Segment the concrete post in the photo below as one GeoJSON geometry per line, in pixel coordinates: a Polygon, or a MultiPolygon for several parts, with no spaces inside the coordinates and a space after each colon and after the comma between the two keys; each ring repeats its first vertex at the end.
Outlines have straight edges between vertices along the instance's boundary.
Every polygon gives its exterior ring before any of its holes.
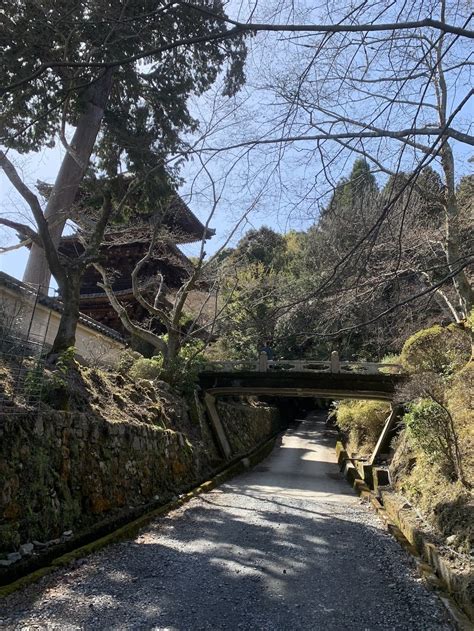
{"type": "Polygon", "coordinates": [[[340,362],[339,355],[337,351],[333,351],[331,354],[330,363],[330,369],[331,373],[340,373],[340,362]]]}
{"type": "Polygon", "coordinates": [[[391,434],[392,431],[397,421],[402,414],[403,409],[402,406],[397,405],[393,405],[389,416],[386,421],[378,440],[369,460],[369,464],[373,465],[376,461],[379,455],[385,451],[383,450],[388,450],[391,434]]]}
{"type": "Polygon", "coordinates": [[[266,353],[265,352],[261,352],[259,356],[258,367],[258,371],[262,372],[266,372],[268,369],[268,357],[266,353]]]}
{"type": "Polygon", "coordinates": [[[204,401],[208,414],[210,420],[222,452],[226,459],[231,459],[232,451],[223,427],[215,404],[215,397],[206,392],[204,396],[204,401]]]}

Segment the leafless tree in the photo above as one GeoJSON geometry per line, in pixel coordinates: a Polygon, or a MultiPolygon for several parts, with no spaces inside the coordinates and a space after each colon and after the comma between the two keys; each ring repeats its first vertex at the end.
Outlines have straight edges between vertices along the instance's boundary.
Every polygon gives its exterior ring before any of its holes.
{"type": "MultiPolygon", "coordinates": [[[[213,155],[246,150],[256,156],[267,148],[266,159],[280,163],[280,172],[289,171],[294,179],[302,169],[306,180],[290,204],[308,205],[321,197],[321,188],[333,191],[340,176],[357,155],[367,159],[374,172],[390,177],[409,171],[410,175],[402,186],[389,193],[351,251],[342,252],[330,281],[315,286],[312,297],[305,293],[299,300],[317,297],[365,255],[376,253],[383,245],[384,224],[393,223],[393,243],[408,251],[401,243],[408,231],[404,218],[413,203],[422,173],[429,165],[442,177],[442,188],[433,204],[439,207],[444,219],[442,230],[438,230],[438,245],[433,249],[439,269],[445,266],[445,282],[440,285],[428,271],[434,265],[431,257],[425,263],[426,271],[416,264],[424,288],[414,287],[413,298],[426,290],[442,302],[455,320],[464,319],[473,306],[474,296],[470,271],[473,260],[472,244],[464,241],[462,212],[457,195],[456,155],[462,154],[462,145],[470,148],[474,143],[466,113],[474,92],[472,88],[472,52],[469,47],[473,34],[469,27],[473,17],[468,12],[468,3],[459,0],[428,3],[342,3],[323,2],[313,8],[306,6],[305,24],[245,24],[233,22],[235,28],[244,28],[256,33],[277,31],[280,36],[280,55],[271,50],[276,62],[267,57],[270,68],[260,70],[262,76],[253,78],[267,106],[253,111],[257,118],[245,134],[230,144],[227,139],[202,149],[213,155]],[[312,23],[313,18],[324,13],[331,16],[332,26],[312,23]]],[[[396,275],[404,275],[406,260],[399,256],[399,268],[391,271],[396,275]]]]}
{"type": "Polygon", "coordinates": [[[104,189],[103,194],[103,204],[98,219],[82,254],[74,258],[69,257],[61,253],[53,243],[50,227],[45,217],[38,197],[24,184],[15,167],[4,152],[0,151],[0,164],[11,183],[27,203],[36,222],[37,230],[28,225],[4,218],[0,218],[0,224],[15,230],[21,235],[21,242],[25,244],[25,238],[45,252],[49,268],[57,281],[61,294],[63,306],[59,328],[52,347],[51,354],[55,355],[75,345],[76,328],[79,317],[80,284],[84,270],[96,259],[106,226],[113,212],[110,190],[104,189]]]}
{"type": "MultiPolygon", "coordinates": [[[[442,255],[448,267],[444,283],[453,285],[457,298],[453,306],[457,318],[464,317],[473,304],[473,292],[466,269],[473,257],[463,251],[460,236],[453,141],[472,146],[474,140],[462,117],[473,94],[469,82],[472,62],[468,44],[474,37],[464,1],[420,3],[413,0],[402,5],[394,3],[362,2],[358,4],[322,2],[314,6],[283,1],[273,4],[271,18],[260,21],[261,4],[253,2],[246,16],[240,14],[234,18],[196,2],[160,3],[152,18],[163,17],[175,8],[187,17],[194,15],[212,21],[213,32],[175,38],[156,46],[144,45],[137,53],[120,55],[119,38],[108,48],[109,37],[101,47],[77,59],[67,54],[33,62],[23,76],[13,77],[2,89],[8,97],[57,75],[64,84],[59,101],[64,112],[70,112],[71,100],[79,88],[84,107],[71,142],[64,137],[68,115],[60,117],[59,133],[68,153],[45,212],[51,233],[48,247],[55,247],[74,196],[97,140],[116,73],[135,67],[140,59],[160,58],[172,51],[186,51],[205,43],[241,42],[243,37],[266,37],[273,47],[270,68],[259,67],[260,81],[253,82],[264,102],[254,109],[255,119],[245,119],[245,129],[230,141],[225,128],[215,144],[206,138],[191,147],[181,148],[181,154],[228,160],[246,159],[252,168],[254,152],[270,148],[279,178],[286,167],[283,161],[292,150],[299,164],[318,172],[310,188],[320,187],[321,179],[333,187],[347,156],[362,155],[378,170],[390,174],[409,169],[413,175],[403,188],[406,192],[416,188],[416,180],[425,166],[437,164],[444,180],[443,205],[446,220],[442,255]]],[[[394,212],[402,193],[396,191],[382,206],[378,215],[349,253],[345,252],[334,266],[333,273],[311,292],[294,298],[287,306],[319,296],[360,256],[362,244],[369,243],[369,252],[375,251],[381,228],[394,212]]],[[[427,294],[445,290],[442,284],[428,280],[427,294]]],[[[34,256],[28,268],[37,272],[38,244],[33,241],[34,256]]],[[[112,37],[123,21],[121,16],[113,22],[112,37]]]]}
{"type": "Polygon", "coordinates": [[[208,229],[219,207],[221,193],[205,163],[201,161],[202,170],[209,182],[212,203],[211,208],[205,223],[197,257],[190,261],[190,269],[185,279],[176,291],[170,291],[169,284],[163,273],[158,273],[156,277],[140,283],[140,272],[153,255],[156,261],[156,250],[159,243],[179,241],[174,234],[164,229],[161,222],[156,222],[152,229],[150,243],[147,253],[136,264],[131,274],[133,295],[136,300],[149,316],[149,324],[134,321],[127,309],[113,290],[111,279],[112,270],[107,270],[106,266],[97,262],[93,264],[102,277],[101,285],[124,328],[132,335],[150,345],[163,357],[165,367],[171,367],[176,359],[182,346],[197,338],[205,343],[199,352],[213,339],[216,325],[225,313],[226,303],[222,304],[218,298],[222,270],[217,264],[220,256],[253,210],[254,204],[249,205],[235,223],[218,249],[210,257],[206,257],[205,245],[208,229]],[[152,322],[155,317],[166,330],[166,337],[153,331],[152,322]],[[191,310],[190,302],[197,302],[192,309],[192,320],[183,328],[183,316],[191,310]]]}

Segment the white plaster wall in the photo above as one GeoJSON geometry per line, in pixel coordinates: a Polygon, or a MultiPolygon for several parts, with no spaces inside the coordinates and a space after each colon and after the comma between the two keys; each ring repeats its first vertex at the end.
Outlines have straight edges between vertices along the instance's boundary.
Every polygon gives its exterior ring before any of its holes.
{"type": "MultiPolygon", "coordinates": [[[[18,331],[23,336],[27,336],[30,341],[48,345],[52,345],[58,329],[61,315],[47,306],[35,303],[34,297],[22,294],[8,287],[0,286],[0,305],[3,317],[12,324],[13,331],[18,331]],[[34,319],[30,318],[34,310],[34,319]]],[[[88,363],[108,365],[116,363],[125,345],[79,322],[76,334],[76,343],[77,355],[88,363]]]]}

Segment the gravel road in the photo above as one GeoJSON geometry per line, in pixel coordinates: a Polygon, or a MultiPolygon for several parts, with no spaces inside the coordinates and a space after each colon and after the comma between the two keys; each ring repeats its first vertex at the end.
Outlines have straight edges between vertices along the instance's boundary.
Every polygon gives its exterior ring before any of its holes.
{"type": "Polygon", "coordinates": [[[148,629],[176,631],[218,630],[223,629],[271,631],[282,630],[366,631],[385,630],[447,631],[453,628],[438,598],[424,586],[407,554],[384,529],[374,511],[358,499],[340,475],[334,458],[333,439],[325,430],[322,418],[314,415],[287,432],[278,448],[256,468],[149,525],[135,540],[114,545],[44,579],[0,603],[0,627],[4,629],[148,629]]]}

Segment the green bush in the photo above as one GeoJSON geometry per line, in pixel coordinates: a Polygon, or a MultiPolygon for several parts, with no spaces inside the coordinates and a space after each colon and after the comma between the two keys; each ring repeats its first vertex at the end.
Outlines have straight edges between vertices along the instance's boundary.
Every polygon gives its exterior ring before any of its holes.
{"type": "Polygon", "coordinates": [[[34,362],[32,367],[28,368],[25,378],[24,386],[25,398],[29,401],[37,400],[40,396],[42,391],[43,383],[45,379],[45,370],[44,363],[41,359],[34,362]]]}
{"type": "Polygon", "coordinates": [[[189,394],[196,388],[197,375],[206,360],[202,357],[202,352],[204,348],[204,343],[199,340],[193,340],[181,348],[177,357],[165,367],[163,362],[163,358],[160,354],[149,359],[145,358],[138,354],[127,354],[122,356],[121,362],[122,370],[134,381],[141,379],[146,379],[150,380],[159,379],[166,382],[184,394],[189,394]]]}
{"type": "Polygon", "coordinates": [[[404,344],[401,355],[401,361],[404,368],[410,373],[421,372],[434,372],[441,375],[449,376],[468,362],[471,356],[471,340],[469,334],[456,325],[445,327],[437,325],[420,331],[410,337],[404,344]]]}
{"type": "Polygon", "coordinates": [[[124,376],[129,375],[129,372],[133,365],[138,359],[142,358],[142,356],[139,352],[128,349],[123,351],[120,355],[118,364],[117,371],[124,376]]]}
{"type": "Polygon", "coordinates": [[[128,371],[128,374],[133,381],[140,379],[144,379],[153,380],[158,378],[162,378],[162,359],[160,355],[149,359],[142,357],[134,361],[128,371]]]}
{"type": "Polygon", "coordinates": [[[409,411],[404,417],[408,435],[415,448],[421,451],[431,463],[437,464],[449,479],[455,480],[460,478],[461,470],[460,455],[457,449],[458,441],[454,426],[452,417],[447,409],[443,406],[431,399],[421,399],[409,405],[409,411]]]}
{"type": "Polygon", "coordinates": [[[382,358],[381,363],[388,365],[380,369],[380,372],[387,374],[396,374],[398,371],[398,367],[401,363],[400,355],[395,354],[387,354],[382,358]]]}
{"type": "Polygon", "coordinates": [[[469,485],[474,489],[474,423],[473,419],[474,385],[474,361],[472,361],[453,376],[446,394],[447,406],[452,416],[455,429],[458,436],[462,462],[465,476],[469,485]]]}
{"type": "Polygon", "coordinates": [[[390,413],[390,404],[378,401],[348,400],[339,402],[337,406],[335,414],[338,427],[343,431],[349,434],[349,443],[357,450],[363,452],[367,452],[373,449],[379,437],[387,418],[390,413]]]}
{"type": "Polygon", "coordinates": [[[196,386],[198,373],[203,367],[207,360],[202,355],[205,345],[201,340],[196,339],[189,342],[181,348],[179,354],[167,369],[163,370],[161,378],[174,387],[184,395],[189,395],[195,390],[196,386]]]}
{"type": "Polygon", "coordinates": [[[473,334],[474,332],[474,308],[472,308],[466,320],[466,326],[473,334]]]}

